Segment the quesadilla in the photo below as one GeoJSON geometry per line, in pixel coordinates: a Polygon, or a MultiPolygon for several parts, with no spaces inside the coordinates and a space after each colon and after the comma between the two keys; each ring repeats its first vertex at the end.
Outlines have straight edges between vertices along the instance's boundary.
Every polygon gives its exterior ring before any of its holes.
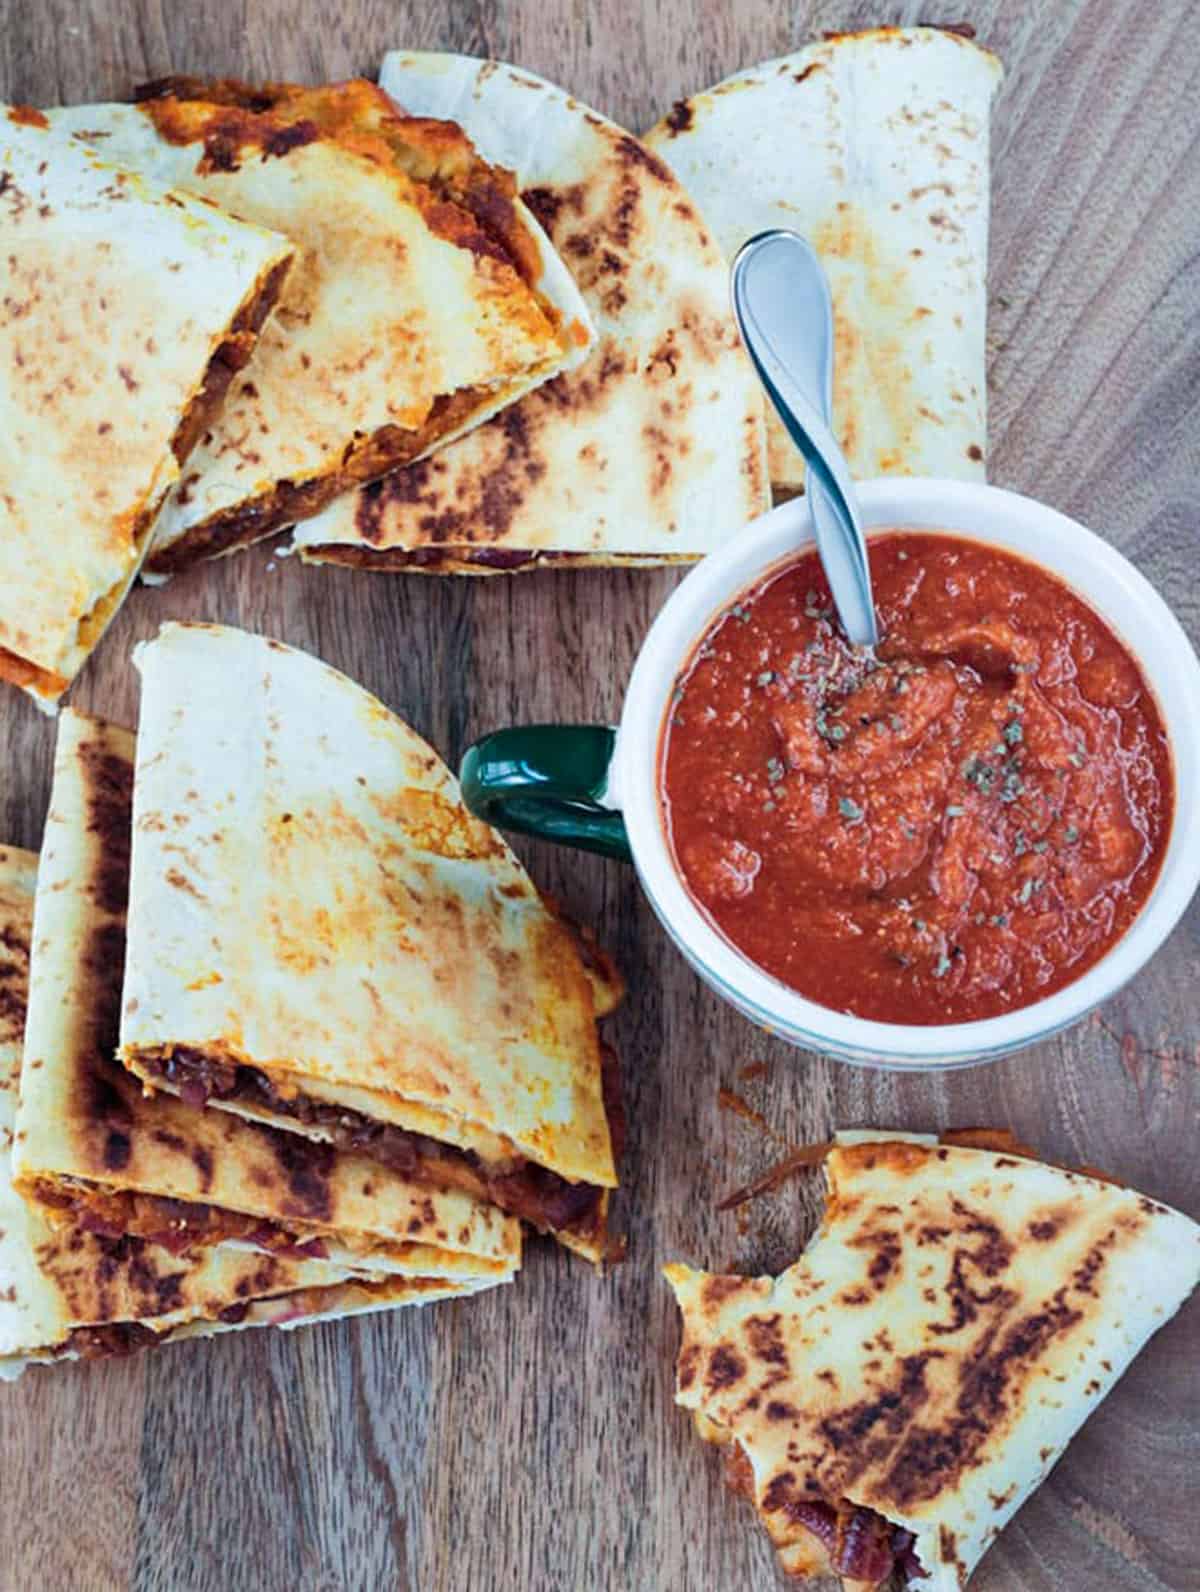
{"type": "MultiPolygon", "coordinates": [[[[957,31],[915,26],[834,35],[792,54],[753,68],[677,104],[645,139],[692,193],[727,257],[762,230],[781,227],[801,233],[818,252],[829,280],[835,317],[834,426],[853,474],[864,478],[895,474],[984,479],[986,439],[986,284],[989,195],[989,107],[1003,73],[998,59],[957,31]]],[[[803,458],[773,413],[768,417],[770,480],[785,495],[803,485],[803,458]]]]}
{"type": "Polygon", "coordinates": [[[53,707],[93,649],[136,575],[158,510],[201,430],[212,422],[233,369],[248,357],[283,284],[293,251],[285,238],[223,215],[211,206],[115,167],[48,126],[39,112],[0,106],[0,210],[5,234],[0,260],[0,371],[3,375],[3,422],[0,426],[0,677],[22,687],[42,706],[53,707]]]}
{"type": "MultiPolygon", "coordinates": [[[[468,1193],[429,1188],[371,1160],[165,1096],[151,1099],[113,1058],[118,1035],[127,894],[134,746],[129,732],[70,711],[61,718],[51,801],[38,877],[28,1016],[13,1162],[14,1186],[54,1227],[84,1229],[110,1238],[141,1237],[180,1254],[195,1255],[224,1243],[291,1260],[325,1260],[348,1271],[479,1285],[510,1280],[520,1261],[520,1224],[468,1193]]],[[[187,904],[180,899],[169,910],[181,916],[187,904]]],[[[158,928],[170,936],[170,916],[158,928]]]]}
{"type": "Polygon", "coordinates": [[[592,338],[587,313],[568,273],[519,199],[510,175],[486,164],[454,124],[401,116],[377,87],[360,80],[318,88],[172,79],[148,87],[140,103],[73,107],[49,112],[53,123],[136,169],[183,187],[296,240],[298,261],[254,358],[231,384],[222,413],[205,429],[179,485],[163,507],[147,569],[167,575],[205,556],[230,551],[313,514],[346,488],[427,453],[582,358],[592,338]]]}
{"type": "Polygon", "coordinates": [[[373,569],[488,574],[537,566],[659,564],[699,559],[768,506],[761,393],[730,316],[725,264],[688,195],[659,159],[623,129],[540,78],[500,63],[452,55],[397,52],[386,56],[380,83],[409,112],[459,122],[485,157],[515,171],[525,200],[576,277],[598,335],[588,359],[449,448],[338,501],[296,530],[294,544],[306,560],[345,563],[373,569]]]}
{"type": "Polygon", "coordinates": [[[294,1261],[217,1247],[190,1261],[138,1237],[107,1237],[80,1227],[57,1230],[17,1195],[12,1185],[11,1150],[21,1063],[37,860],[36,854],[0,847],[0,1381],[18,1375],[27,1364],[122,1355],[171,1339],[270,1324],[289,1326],[408,1303],[418,1303],[468,1290],[449,1278],[360,1278],[320,1261],[294,1261]]]}
{"type": "Polygon", "coordinates": [[[542,899],[499,834],[467,813],[454,778],[429,746],[360,687],[310,656],[273,641],[219,626],[169,624],[134,653],[142,678],[127,958],[121,1024],[121,1060],[149,1086],[277,1126],[313,1153],[358,1149],[440,1196],[489,1200],[597,1260],[606,1253],[607,1191],[617,1184],[609,1114],[618,1115],[614,1060],[603,1060],[596,1019],[620,997],[615,974],[542,899]]]}
{"type": "Polygon", "coordinates": [[[976,1149],[923,1136],[867,1132],[839,1136],[827,1156],[828,1197],[823,1225],[798,1262],[777,1279],[708,1274],[677,1264],[665,1269],[684,1317],[676,1401],[694,1412],[701,1434],[727,1447],[730,1482],[753,1502],[788,1572],[800,1576],[840,1574],[847,1589],[905,1585],[931,1592],[958,1592],[1000,1530],[1053,1466],[1072,1436],[1156,1330],[1183,1304],[1200,1278],[1200,1225],[1126,1188],[1026,1158],[1019,1148],[976,1149]]]}

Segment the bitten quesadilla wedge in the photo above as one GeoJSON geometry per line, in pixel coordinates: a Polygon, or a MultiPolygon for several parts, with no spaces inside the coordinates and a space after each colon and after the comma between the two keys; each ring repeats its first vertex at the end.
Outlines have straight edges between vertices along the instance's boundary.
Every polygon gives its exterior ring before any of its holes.
{"type": "Polygon", "coordinates": [[[213,421],[232,371],[248,358],[280,290],[294,251],[287,239],[223,215],[211,206],[108,164],[64,134],[50,131],[39,112],[0,106],[0,206],[4,243],[0,256],[0,677],[26,689],[43,707],[55,704],[93,649],[140,567],[157,512],[201,430],[213,421]]]}
{"type": "Polygon", "coordinates": [[[1131,1190],[1010,1153],[885,1133],[841,1135],[827,1156],[828,1200],[823,1224],[799,1261],[779,1278],[712,1275],[675,1264],[665,1270],[684,1316],[676,1401],[693,1411],[702,1435],[727,1446],[730,1482],[754,1503],[787,1571],[804,1577],[839,1573],[847,1589],[900,1586],[958,1592],[998,1532],[1051,1469],[1072,1436],[1151,1336],[1185,1301],[1200,1278],[1200,1226],[1131,1190]]]}
{"type": "Polygon", "coordinates": [[[472,1287],[510,1279],[520,1262],[520,1225],[466,1192],[433,1190],[373,1161],[163,1095],[152,1100],[115,1060],[124,947],[134,747],[130,733],[69,711],[60,720],[51,803],[38,877],[26,1041],[13,1160],[15,1187],[55,1226],[149,1239],[178,1253],[197,1254],[217,1244],[238,1244],[286,1259],[321,1259],[354,1272],[446,1279],[472,1287]]]}
{"type": "Polygon", "coordinates": [[[11,1155],[21,1064],[37,861],[36,854],[0,847],[0,1381],[17,1376],[27,1364],[124,1355],[168,1340],[270,1324],[290,1326],[453,1295],[468,1288],[447,1278],[358,1277],[320,1261],[291,1261],[218,1246],[190,1261],[138,1237],[109,1237],[78,1227],[58,1229],[16,1194],[12,1184],[11,1155]]]}
{"type": "Polygon", "coordinates": [[[453,55],[397,52],[386,57],[380,83],[407,111],[458,121],[485,157],[517,172],[522,194],[574,274],[596,328],[597,342],[586,360],[446,450],[332,504],[325,513],[297,528],[294,541],[304,558],[378,569],[487,574],[538,566],[638,564],[694,560],[716,547],[767,505],[762,395],[731,320],[725,264],[689,197],[664,164],[633,136],[545,80],[501,63],[453,55]]]}
{"type": "Polygon", "coordinates": [[[609,1114],[617,1118],[615,1060],[603,1058],[596,1017],[620,998],[614,973],[548,907],[499,835],[466,812],[454,777],[425,743],[360,687],[305,653],[231,628],[170,624],[134,654],[142,675],[127,959],[120,1057],[146,1084],[375,1157],[433,1191],[461,1191],[493,1202],[597,1260],[606,1254],[607,1191],[617,1184],[609,1114]]]}
{"type": "Polygon", "coordinates": [[[233,213],[278,229],[297,242],[298,261],[255,357],[232,384],[222,414],[206,428],[157,525],[147,569],[167,575],[203,557],[226,552],[314,514],[341,491],[427,453],[584,357],[592,336],[588,316],[571,277],[516,194],[512,176],[487,164],[454,124],[401,116],[379,88],[360,80],[318,88],[172,79],[148,87],[140,104],[72,107],[49,112],[53,121],[117,160],[207,197],[233,213]]]}
{"type": "MultiPolygon", "coordinates": [[[[862,477],[897,474],[983,479],[986,442],[986,281],[989,198],[988,152],[990,105],[1003,73],[998,59],[957,32],[918,26],[841,34],[741,73],[677,105],[645,138],[689,188],[729,257],[752,235],[775,226],[798,231],[817,249],[829,279],[836,326],[834,423],[853,474],[862,477]]],[[[796,491],[803,483],[803,458],[773,413],[768,417],[770,478],[777,490],[796,491]]]]}

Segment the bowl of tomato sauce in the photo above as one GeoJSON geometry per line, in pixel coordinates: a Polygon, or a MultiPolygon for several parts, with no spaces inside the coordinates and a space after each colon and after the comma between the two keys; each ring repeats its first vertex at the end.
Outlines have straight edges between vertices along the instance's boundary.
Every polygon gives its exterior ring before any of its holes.
{"type": "Polygon", "coordinates": [[[1200,719],[1200,667],[1184,631],[1153,587],[1107,541],[1031,498],[977,484],[899,478],[860,485],[881,641],[872,652],[851,647],[840,633],[802,499],[780,506],[701,562],[669,598],[639,651],[617,733],[560,727],[502,734],[543,738],[510,761],[507,792],[486,746],[463,766],[468,800],[487,817],[525,828],[633,858],[649,900],[674,942],[704,980],[757,1023],[799,1045],[862,1063],[918,1068],[978,1062],[1028,1046],[1076,1021],[1132,977],[1176,925],[1200,882],[1200,785],[1195,738],[1200,719]]]}

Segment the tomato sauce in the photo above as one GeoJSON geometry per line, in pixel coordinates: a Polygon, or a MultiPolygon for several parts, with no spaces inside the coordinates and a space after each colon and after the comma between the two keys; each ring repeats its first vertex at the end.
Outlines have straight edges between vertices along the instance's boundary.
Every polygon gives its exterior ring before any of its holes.
{"type": "Polygon", "coordinates": [[[1032,1003],[1078,978],[1124,934],[1151,892],[1168,841],[1174,800],[1170,750],[1160,712],[1134,658],[1099,616],[1053,575],[1014,555],[955,536],[899,531],[871,537],[870,560],[882,640],[873,658],[848,646],[836,625],[828,586],[815,551],[766,577],[715,621],[677,682],[661,748],[661,797],[676,862],[690,891],[733,945],[773,976],[821,1005],[889,1023],[938,1024],[990,1017],[1032,1003]]]}

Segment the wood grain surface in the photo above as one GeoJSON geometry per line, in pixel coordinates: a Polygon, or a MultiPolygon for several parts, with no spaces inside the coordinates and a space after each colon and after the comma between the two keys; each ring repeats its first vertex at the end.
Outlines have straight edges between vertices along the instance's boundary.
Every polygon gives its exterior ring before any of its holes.
{"type": "MultiPolygon", "coordinates": [[[[851,1069],[771,1043],[710,996],[667,945],[627,868],[527,845],[530,869],[618,952],[631,992],[611,1031],[624,1059],[632,1137],[617,1215],[632,1239],[630,1261],[603,1280],[553,1247],[534,1243],[517,1286],[472,1301],[284,1335],[253,1333],[115,1364],[33,1373],[0,1393],[0,1586],[7,1592],[390,1588],[424,1592],[763,1592],[779,1585],[767,1543],[671,1401],[676,1315],[658,1268],[669,1257],[742,1269],[779,1268],[796,1256],[817,1211],[815,1179],[791,1186],[740,1223],[713,1203],[788,1144],[824,1135],[833,1124],[1006,1124],[1053,1157],[1094,1163],[1200,1216],[1200,911],[1195,907],[1152,965],[1098,1016],[1057,1041],[985,1069],[917,1079],[851,1069]],[[718,1104],[722,1086],[749,1100],[769,1130],[718,1104]]],[[[1200,634],[1196,549],[1200,438],[1200,29],[1188,0],[956,0],[945,17],[923,4],[781,4],[776,0],[480,0],[423,5],[368,0],[0,0],[0,91],[38,104],[124,96],[138,80],[172,71],[309,79],[375,71],[384,48],[399,45],[493,54],[546,74],[637,130],[679,96],[833,27],[969,18],[1008,66],[995,118],[990,345],[992,476],[1081,518],[1117,543],[1162,590],[1195,640],[1200,634]]],[[[298,567],[260,549],[131,598],[80,683],[75,701],[132,723],[136,699],[129,647],[169,616],[232,621],[313,650],[378,693],[454,761],[470,737],[508,721],[614,718],[640,637],[677,577],[667,572],[547,573],[479,584],[298,567]]],[[[1144,1592],[1200,1588],[1200,1309],[1194,1307],[1157,1338],[979,1568],[978,1592],[1144,1592]]],[[[54,730],[22,697],[3,693],[0,840],[39,844],[54,730]]]]}

